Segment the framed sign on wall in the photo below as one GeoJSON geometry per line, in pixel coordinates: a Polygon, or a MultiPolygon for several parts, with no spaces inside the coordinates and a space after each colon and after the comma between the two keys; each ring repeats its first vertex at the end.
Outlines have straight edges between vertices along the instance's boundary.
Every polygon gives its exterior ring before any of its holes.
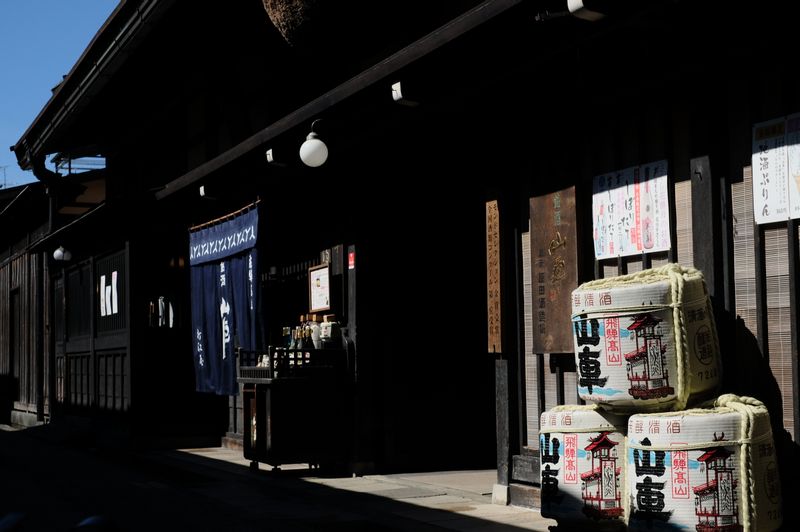
{"type": "Polygon", "coordinates": [[[309,268],[309,311],[314,312],[330,310],[330,273],[328,264],[325,264],[309,268]]]}

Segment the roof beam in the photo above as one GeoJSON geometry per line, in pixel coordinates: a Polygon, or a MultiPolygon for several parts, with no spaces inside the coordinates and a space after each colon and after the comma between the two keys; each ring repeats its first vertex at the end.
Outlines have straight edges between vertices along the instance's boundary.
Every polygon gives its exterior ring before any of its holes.
{"type": "Polygon", "coordinates": [[[158,200],[164,199],[222,168],[291,129],[313,118],[322,112],[378,82],[515,6],[521,4],[523,0],[487,0],[352,78],[280,119],[228,150],[168,183],[155,194],[158,200]]]}

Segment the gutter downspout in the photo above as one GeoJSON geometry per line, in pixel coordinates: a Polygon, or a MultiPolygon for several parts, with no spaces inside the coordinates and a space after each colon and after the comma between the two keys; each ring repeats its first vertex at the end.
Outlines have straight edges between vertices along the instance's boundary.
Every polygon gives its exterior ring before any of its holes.
{"type": "Polygon", "coordinates": [[[47,235],[54,231],[56,208],[56,195],[59,184],[58,182],[59,174],[50,170],[45,167],[45,156],[33,157],[29,150],[27,157],[31,164],[31,168],[35,177],[46,185],[46,192],[48,199],[48,224],[47,235]]]}

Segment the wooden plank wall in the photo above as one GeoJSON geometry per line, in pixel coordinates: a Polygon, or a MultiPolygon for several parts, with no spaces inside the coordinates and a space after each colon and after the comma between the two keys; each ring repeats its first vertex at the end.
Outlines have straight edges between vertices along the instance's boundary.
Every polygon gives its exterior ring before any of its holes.
{"type": "MultiPolygon", "coordinates": [[[[792,344],[792,334],[800,335],[800,324],[794,324],[791,290],[800,280],[791,278],[790,236],[799,239],[796,222],[757,227],[753,223],[751,168],[745,166],[742,178],[736,174],[723,181],[732,212],[732,251],[733,311],[741,317],[747,327],[761,342],[772,373],[782,393],[783,421],[787,430],[794,436],[797,402],[795,398],[797,353],[792,344]],[[761,274],[756,262],[764,264],[761,274]],[[759,249],[758,238],[764,243],[759,249]]],[[[685,266],[694,266],[692,209],[708,207],[693,204],[689,157],[701,147],[710,151],[711,125],[685,109],[669,109],[649,115],[658,117],[657,124],[622,118],[609,120],[607,129],[586,139],[591,147],[581,150],[584,161],[581,171],[584,195],[595,173],[662,158],[668,159],[672,198],[673,250],[669,252],[605,260],[595,265],[596,276],[607,277],[629,273],[675,261],[685,266]]],[[[538,429],[538,412],[551,408],[557,404],[558,375],[550,371],[550,354],[533,354],[526,347],[525,370],[527,441],[533,447],[538,429]],[[544,389],[544,405],[538,398],[544,389]],[[539,365],[545,366],[543,373],[536,370],[539,365]]],[[[740,161],[749,161],[749,144],[731,147],[743,153],[728,160],[713,159],[711,166],[713,179],[725,178],[726,168],[735,173],[740,161]]],[[[529,341],[531,292],[530,265],[525,265],[526,345],[529,341]]],[[[577,375],[566,372],[562,376],[566,403],[577,403],[575,379],[577,375]]],[[[744,119],[745,131],[752,125],[744,119]]]]}
{"type": "MultiPolygon", "coordinates": [[[[796,401],[794,397],[797,386],[793,363],[797,355],[792,345],[793,323],[791,308],[791,294],[789,225],[777,224],[760,227],[754,225],[753,216],[751,168],[745,166],[741,180],[732,179],[728,186],[732,214],[733,272],[735,311],[755,337],[759,337],[759,316],[764,315],[760,339],[773,376],[782,393],[783,423],[789,433],[795,436],[796,401]],[[764,270],[759,278],[757,259],[763,260],[764,270]],[[758,295],[758,285],[762,285],[765,295],[762,300],[758,295]],[[756,235],[763,241],[763,251],[757,246],[756,235]]],[[[550,354],[532,354],[528,348],[526,352],[525,384],[527,413],[527,440],[533,447],[538,430],[538,413],[542,407],[546,410],[557,404],[557,389],[560,385],[556,374],[550,371],[550,354]],[[542,362],[544,367],[542,383],[535,367],[542,362]],[[539,405],[539,390],[544,387],[545,405],[539,405]]],[[[693,266],[691,180],[673,182],[674,222],[675,226],[674,259],[685,266],[693,266]]],[[[645,257],[634,257],[602,261],[596,269],[602,277],[634,272],[644,268],[647,260],[655,267],[670,260],[666,252],[645,257]]],[[[575,373],[563,373],[563,382],[566,404],[577,403],[575,373]]],[[[528,264],[525,271],[526,344],[529,344],[530,306],[532,300],[530,272],[528,264]]]]}
{"type": "Polygon", "coordinates": [[[36,281],[42,261],[39,255],[26,253],[12,258],[0,267],[0,340],[0,374],[11,377],[17,381],[17,392],[14,398],[17,409],[35,412],[36,404],[36,387],[37,359],[35,349],[37,345],[36,335],[40,325],[40,314],[37,310],[38,306],[39,287],[36,281]],[[12,320],[19,323],[21,338],[15,342],[19,347],[19,352],[12,354],[11,337],[12,320]],[[11,297],[16,293],[19,300],[19,316],[11,316],[11,297]]]}
{"type": "Polygon", "coordinates": [[[55,279],[53,295],[55,321],[52,328],[56,338],[56,371],[54,386],[56,401],[66,408],[76,411],[90,407],[105,411],[126,412],[130,407],[131,396],[129,357],[126,345],[128,340],[127,321],[129,300],[125,282],[128,277],[125,251],[120,251],[72,266],[55,279]],[[100,274],[112,279],[112,272],[118,272],[118,312],[100,319],[95,314],[95,297],[100,274]],[[67,281],[66,313],[64,307],[64,277],[67,281]]]}
{"type": "Polygon", "coordinates": [[[10,359],[9,348],[10,328],[9,304],[10,300],[10,285],[9,281],[10,273],[10,265],[4,265],[0,267],[0,340],[0,371],[0,375],[8,376],[10,371],[10,359]]]}

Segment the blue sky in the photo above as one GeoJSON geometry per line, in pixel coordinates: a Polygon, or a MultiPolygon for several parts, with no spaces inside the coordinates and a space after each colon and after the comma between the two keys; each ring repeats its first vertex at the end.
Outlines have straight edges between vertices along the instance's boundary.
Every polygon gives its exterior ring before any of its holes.
{"type": "Polygon", "coordinates": [[[35,179],[31,172],[22,172],[8,147],[16,143],[49,99],[52,89],[71,68],[98,30],[118,4],[118,0],[0,0],[0,187],[5,177],[8,186],[23,184],[35,179]]]}

